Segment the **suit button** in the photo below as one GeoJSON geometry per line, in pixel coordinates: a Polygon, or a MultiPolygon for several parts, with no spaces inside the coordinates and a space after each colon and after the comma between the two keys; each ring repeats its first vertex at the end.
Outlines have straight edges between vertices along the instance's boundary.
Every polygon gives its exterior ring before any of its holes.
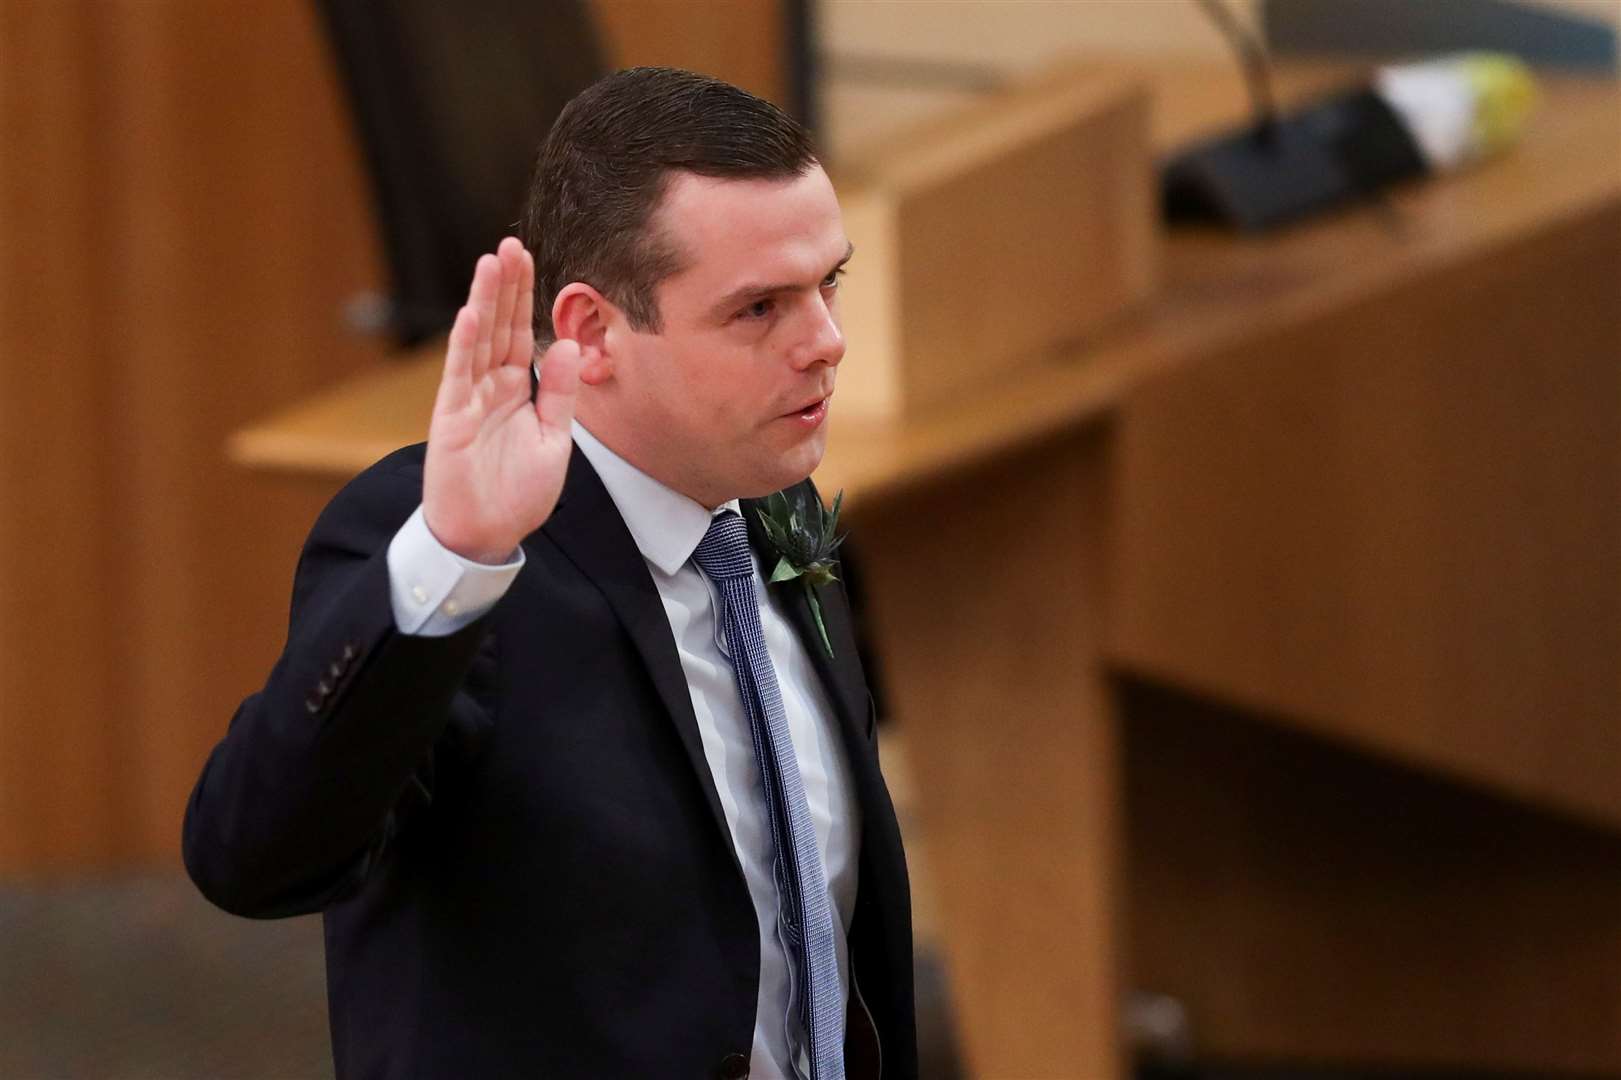
{"type": "Polygon", "coordinates": [[[328,674],[331,679],[335,681],[341,677],[345,670],[345,666],[339,662],[334,662],[328,666],[328,674]]]}
{"type": "Polygon", "coordinates": [[[321,708],[321,701],[311,697],[306,699],[304,703],[306,710],[309,714],[313,715],[319,712],[321,708]]]}
{"type": "Polygon", "coordinates": [[[723,1080],[744,1080],[749,1074],[749,1059],[744,1054],[732,1053],[723,1058],[718,1067],[717,1075],[723,1080]]]}

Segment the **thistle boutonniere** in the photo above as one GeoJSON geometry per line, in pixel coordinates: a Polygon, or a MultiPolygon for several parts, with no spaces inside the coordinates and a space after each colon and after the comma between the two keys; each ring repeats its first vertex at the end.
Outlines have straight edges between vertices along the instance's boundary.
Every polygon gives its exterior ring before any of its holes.
{"type": "Polygon", "coordinates": [[[838,580],[834,572],[835,554],[845,538],[835,534],[843,495],[842,489],[836,496],[830,510],[825,510],[818,498],[792,500],[782,491],[767,497],[758,513],[768,539],[779,559],[769,579],[772,584],[798,579],[804,591],[829,659],[833,654],[815,588],[838,580]]]}

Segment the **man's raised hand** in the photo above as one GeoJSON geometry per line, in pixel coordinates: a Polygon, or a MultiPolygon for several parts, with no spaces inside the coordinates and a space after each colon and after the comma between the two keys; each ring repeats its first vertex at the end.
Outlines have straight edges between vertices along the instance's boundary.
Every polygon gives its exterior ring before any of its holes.
{"type": "Polygon", "coordinates": [[[488,563],[502,563],[550,515],[562,488],[572,443],[570,427],[579,383],[580,353],[575,342],[558,340],[546,352],[535,402],[530,402],[530,367],[533,357],[533,258],[516,238],[503,239],[496,254],[480,257],[466,303],[455,319],[430,425],[425,470],[423,504],[427,526],[442,545],[465,558],[488,563]]]}

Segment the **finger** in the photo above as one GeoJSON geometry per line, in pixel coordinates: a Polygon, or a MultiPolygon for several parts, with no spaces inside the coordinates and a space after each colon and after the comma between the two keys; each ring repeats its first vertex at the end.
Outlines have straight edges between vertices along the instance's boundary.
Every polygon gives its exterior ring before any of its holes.
{"type": "Polygon", "coordinates": [[[526,367],[533,362],[534,338],[533,315],[535,280],[535,266],[533,256],[525,249],[522,253],[517,301],[513,315],[513,342],[507,363],[526,367]]]}
{"type": "Polygon", "coordinates": [[[474,345],[470,375],[475,383],[488,370],[491,360],[491,341],[499,281],[499,261],[495,256],[487,254],[480,257],[476,265],[473,282],[470,289],[468,305],[477,316],[477,333],[474,345]]]}
{"type": "Polygon", "coordinates": [[[547,350],[540,367],[540,380],[535,403],[537,417],[545,434],[568,437],[580,383],[579,376],[582,361],[579,347],[576,342],[564,339],[553,343],[547,350]]]}
{"type": "Polygon", "coordinates": [[[478,327],[478,316],[469,306],[463,306],[458,312],[450,332],[444,368],[434,407],[435,414],[460,410],[471,397],[473,383],[471,372],[478,327]]]}
{"type": "Polygon", "coordinates": [[[492,363],[498,365],[507,363],[511,341],[512,317],[516,302],[517,287],[521,274],[522,244],[511,236],[502,240],[496,250],[500,274],[492,332],[492,363]]]}

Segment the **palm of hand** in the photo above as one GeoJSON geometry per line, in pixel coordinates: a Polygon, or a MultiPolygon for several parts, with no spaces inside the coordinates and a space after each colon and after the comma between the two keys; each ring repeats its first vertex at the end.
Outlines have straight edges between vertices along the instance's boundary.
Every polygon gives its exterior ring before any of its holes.
{"type": "Polygon", "coordinates": [[[505,561],[521,540],[548,518],[560,493],[572,444],[570,428],[578,382],[579,352],[574,342],[558,342],[548,350],[535,403],[530,402],[530,364],[533,353],[532,309],[533,262],[516,240],[508,238],[495,255],[480,258],[467,304],[459,313],[451,333],[444,372],[430,425],[423,501],[428,527],[445,547],[465,557],[484,562],[505,561]]]}

